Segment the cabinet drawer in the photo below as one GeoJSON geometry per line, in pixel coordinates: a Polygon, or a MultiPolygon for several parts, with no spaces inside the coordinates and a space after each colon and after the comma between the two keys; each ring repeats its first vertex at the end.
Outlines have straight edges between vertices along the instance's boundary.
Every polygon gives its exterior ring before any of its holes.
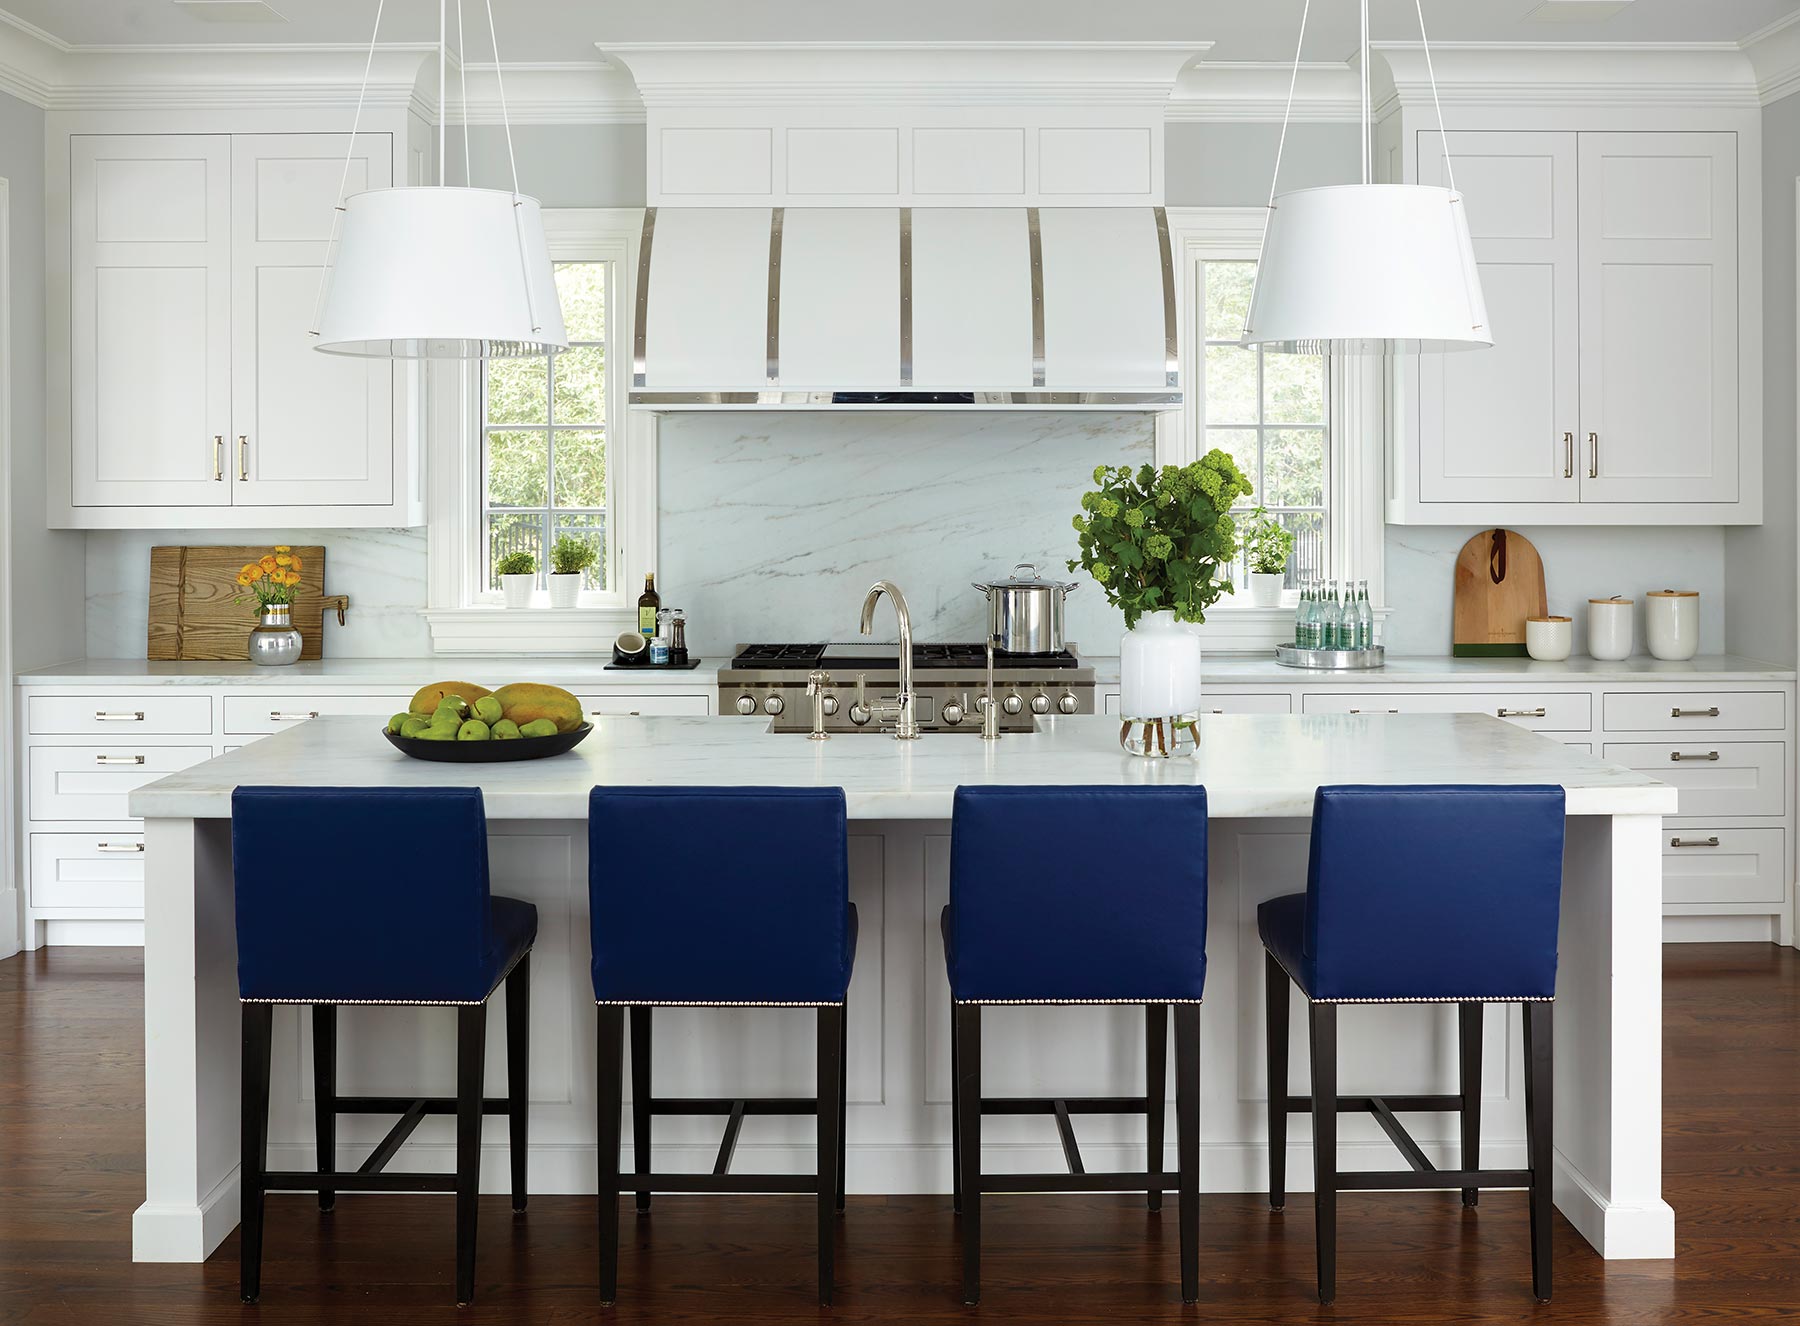
{"type": "Polygon", "coordinates": [[[1781,730],[1785,728],[1785,695],[1780,691],[1756,692],[1700,692],[1606,693],[1603,698],[1604,727],[1610,732],[1661,731],[1678,732],[1720,730],[1781,730]]]}
{"type": "Polygon", "coordinates": [[[712,712],[711,695],[663,693],[629,694],[608,692],[578,696],[585,713],[591,716],[707,716],[712,712]]]}
{"type": "Polygon", "coordinates": [[[27,732],[34,735],[72,734],[126,740],[142,735],[210,735],[212,731],[212,698],[205,694],[30,696],[27,701],[27,732]]]}
{"type": "Polygon", "coordinates": [[[1665,903],[1779,903],[1785,899],[1785,830],[1777,828],[1692,828],[1667,828],[1663,841],[1665,903]]]}
{"type": "Polygon", "coordinates": [[[1285,693],[1241,693],[1231,694],[1202,692],[1201,713],[1222,714],[1289,714],[1292,710],[1292,697],[1285,693]]]}
{"type": "Polygon", "coordinates": [[[30,834],[30,902],[37,909],[103,909],[113,913],[141,914],[144,896],[144,839],[141,832],[105,832],[90,834],[30,834]]]}
{"type": "Polygon", "coordinates": [[[1587,731],[1592,727],[1591,696],[1585,692],[1566,693],[1454,692],[1409,694],[1334,692],[1309,694],[1303,697],[1303,713],[1485,713],[1533,730],[1548,731],[1587,731]]]}
{"type": "Polygon", "coordinates": [[[1786,813],[1786,744],[1778,741],[1726,742],[1705,739],[1701,734],[1698,739],[1652,743],[1610,742],[1602,747],[1602,758],[1646,774],[1679,789],[1679,814],[1686,816],[1782,815],[1786,813]]]}
{"type": "Polygon", "coordinates": [[[211,759],[211,746],[169,746],[120,744],[107,746],[31,746],[28,755],[27,816],[34,821],[75,820],[118,820],[130,818],[128,795],[139,786],[211,759]]]}
{"type": "Polygon", "coordinates": [[[224,702],[224,731],[231,735],[266,734],[282,731],[311,718],[328,715],[375,716],[385,719],[407,707],[411,694],[375,696],[257,694],[225,697],[224,702]]]}

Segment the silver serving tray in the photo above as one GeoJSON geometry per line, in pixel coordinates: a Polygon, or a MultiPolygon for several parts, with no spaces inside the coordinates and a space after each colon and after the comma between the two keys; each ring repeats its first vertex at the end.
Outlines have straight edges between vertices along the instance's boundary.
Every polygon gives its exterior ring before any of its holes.
{"type": "Polygon", "coordinates": [[[1290,644],[1276,645],[1276,660],[1279,665],[1295,668],[1319,670],[1364,670],[1382,668],[1385,662],[1385,650],[1383,646],[1376,646],[1368,650],[1344,650],[1299,648],[1290,644]]]}

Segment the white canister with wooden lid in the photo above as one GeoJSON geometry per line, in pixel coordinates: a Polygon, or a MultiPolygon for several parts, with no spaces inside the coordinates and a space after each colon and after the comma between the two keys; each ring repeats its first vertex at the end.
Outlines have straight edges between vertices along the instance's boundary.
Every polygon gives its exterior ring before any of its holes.
{"type": "Polygon", "coordinates": [[[1572,619],[1566,616],[1549,615],[1528,617],[1525,624],[1527,652],[1533,660],[1551,662],[1566,660],[1571,655],[1573,638],[1572,619]]]}
{"type": "Polygon", "coordinates": [[[1589,654],[1597,661],[1619,661],[1629,657],[1633,649],[1633,624],[1634,600],[1616,597],[1589,600],[1587,640],[1589,654]]]}
{"type": "Polygon", "coordinates": [[[1699,595],[1697,591],[1661,590],[1646,594],[1646,634],[1649,651],[1658,659],[1680,661],[1691,659],[1699,649],[1699,595]]]}

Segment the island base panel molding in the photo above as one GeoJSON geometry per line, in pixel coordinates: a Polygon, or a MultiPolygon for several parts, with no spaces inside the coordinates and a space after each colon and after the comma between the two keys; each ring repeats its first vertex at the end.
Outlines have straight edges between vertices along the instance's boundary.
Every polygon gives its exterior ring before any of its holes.
{"type": "MultiPolygon", "coordinates": [[[[1606,1257],[1672,1256],[1672,1214],[1660,1198],[1660,1042],[1660,1006],[1658,817],[1571,818],[1558,1018],[1557,1205],[1606,1257]]],[[[148,820],[146,993],[147,1199],[134,1218],[134,1257],[149,1261],[202,1261],[237,1221],[238,1032],[228,824],[222,821],[148,820]]],[[[851,822],[851,887],[863,930],[850,998],[848,1189],[855,1194],[950,1191],[949,1007],[937,917],[948,893],[949,829],[942,821],[863,821],[851,822]]],[[[1212,841],[1208,996],[1202,1009],[1202,1186],[1209,1192],[1260,1192],[1266,1183],[1262,972],[1255,906],[1304,881],[1308,824],[1297,819],[1215,820],[1212,841]]],[[[496,887],[537,904],[541,920],[534,969],[530,1187],[537,1193],[590,1193],[596,1173],[584,824],[568,821],[494,821],[489,844],[496,887]]],[[[1143,1089],[1141,1010],[1123,1007],[995,1007],[983,1065],[997,1095],[1125,1093],[1143,1089]]],[[[686,1095],[790,1095],[810,1090],[812,1067],[794,1009],[664,1010],[656,1068],[658,1092],[686,1095]]],[[[1344,1090],[1454,1091],[1457,1069],[1455,1005],[1346,1007],[1340,1029],[1344,1090]]],[[[440,1008],[350,1008],[340,1026],[340,1090],[381,1095],[398,1076],[434,1089],[453,1074],[452,1014],[440,1008]]],[[[300,1170],[314,1166],[309,1025],[294,1008],[276,1011],[270,1163],[300,1170]]],[[[1524,1164],[1518,1011],[1491,1007],[1485,1017],[1484,1161],[1524,1164]]],[[[998,1170],[1056,1170],[1063,1154],[1052,1119],[995,1117],[984,1124],[986,1162],[998,1170]]],[[[813,1154],[811,1121],[760,1116],[747,1124],[734,1168],[751,1174],[803,1167],[813,1154]]],[[[1089,1166],[1141,1167],[1142,1120],[1083,1115],[1075,1123],[1089,1166]]],[[[716,1120],[658,1118],[656,1166],[705,1172],[717,1153],[716,1120]]],[[[1391,1147],[1373,1120],[1345,1114],[1340,1125],[1344,1167],[1392,1167],[1391,1147]]],[[[428,1120],[391,1166],[402,1171],[444,1168],[455,1144],[446,1121],[428,1120]]],[[[1409,1119],[1433,1163],[1455,1165],[1459,1146],[1454,1115],[1409,1119]]],[[[354,1166],[380,1138],[381,1120],[349,1116],[340,1123],[338,1164],[354,1166]]],[[[482,1189],[508,1191],[505,1128],[491,1122],[483,1151],[482,1189]]],[[[1312,1170],[1304,1130],[1293,1130],[1288,1159],[1293,1191],[1304,1192],[1312,1170]]],[[[1111,846],[1074,844],[1094,856],[1096,881],[1104,881],[1111,846]]],[[[1291,1090],[1307,1090],[1303,1041],[1290,1068],[1291,1090]]],[[[492,1084],[505,1080],[497,1049],[488,1066],[492,1084]]]]}

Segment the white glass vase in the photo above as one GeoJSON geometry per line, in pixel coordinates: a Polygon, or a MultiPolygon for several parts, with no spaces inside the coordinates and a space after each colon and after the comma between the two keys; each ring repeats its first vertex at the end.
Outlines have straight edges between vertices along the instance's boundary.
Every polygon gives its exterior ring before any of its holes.
{"type": "Polygon", "coordinates": [[[1173,611],[1146,612],[1120,640],[1122,745],[1133,754],[1160,756],[1190,753],[1195,742],[1202,690],[1202,648],[1193,626],[1176,621],[1173,611]]]}

